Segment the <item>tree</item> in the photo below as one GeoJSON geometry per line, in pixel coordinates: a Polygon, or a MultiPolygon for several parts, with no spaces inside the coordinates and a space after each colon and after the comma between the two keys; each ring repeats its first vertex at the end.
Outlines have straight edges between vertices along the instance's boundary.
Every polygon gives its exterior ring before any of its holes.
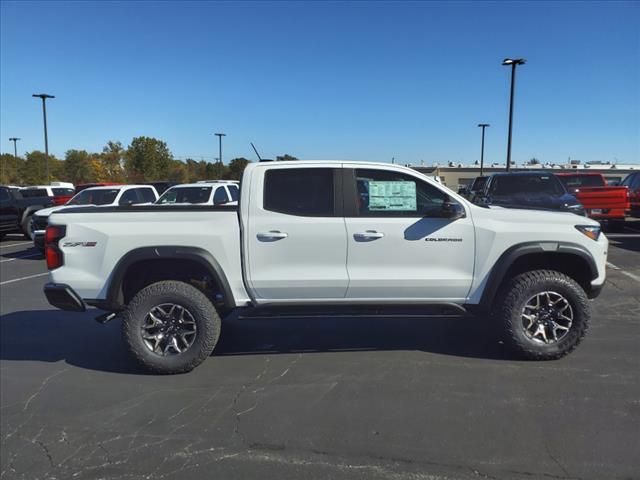
{"type": "Polygon", "coordinates": [[[66,179],[75,184],[88,183],[95,181],[95,172],[92,163],[92,157],[86,150],[68,150],[65,155],[64,170],[66,179]]]}
{"type": "Polygon", "coordinates": [[[284,154],[284,155],[276,157],[276,161],[288,161],[299,160],[297,157],[289,155],[290,154],[284,154]]]}
{"type": "Polygon", "coordinates": [[[123,182],[125,178],[123,166],[125,154],[125,151],[122,145],[119,141],[108,141],[105,147],[103,147],[102,153],[98,156],[104,170],[106,181],[115,182],[123,182]]]}
{"type": "Polygon", "coordinates": [[[19,172],[23,170],[24,159],[17,157],[11,154],[2,154],[0,157],[0,184],[6,185],[9,184],[21,184],[22,182],[19,172]]]}
{"type": "Polygon", "coordinates": [[[240,180],[246,166],[251,163],[248,159],[241,157],[235,158],[231,160],[228,166],[227,171],[227,178],[235,180],[240,180]]]}
{"type": "Polygon", "coordinates": [[[25,160],[21,166],[21,171],[19,172],[20,180],[26,185],[37,185],[46,183],[46,165],[44,152],[38,151],[27,152],[25,160]]]}
{"type": "Polygon", "coordinates": [[[129,181],[142,181],[161,180],[167,177],[173,158],[165,142],[154,138],[141,136],[133,139],[126,152],[125,168],[129,181]]]}
{"type": "Polygon", "coordinates": [[[186,164],[178,160],[173,160],[169,168],[168,173],[166,179],[169,181],[174,181],[180,183],[184,183],[188,181],[188,172],[186,164]]]}
{"type": "Polygon", "coordinates": [[[538,159],[534,157],[527,162],[529,166],[530,165],[539,165],[540,163],[539,159],[538,159]]]}

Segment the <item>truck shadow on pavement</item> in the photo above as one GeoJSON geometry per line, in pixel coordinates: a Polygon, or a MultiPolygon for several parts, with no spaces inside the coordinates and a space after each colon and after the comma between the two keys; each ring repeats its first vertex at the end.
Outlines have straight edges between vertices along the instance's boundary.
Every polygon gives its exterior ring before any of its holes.
{"type": "MultiPolygon", "coordinates": [[[[228,320],[223,323],[222,336],[212,356],[253,355],[295,353],[378,351],[420,351],[450,356],[484,359],[509,360],[514,359],[488,327],[488,318],[417,317],[343,317],[273,318],[245,318],[228,320]]],[[[13,312],[0,317],[0,356],[1,360],[56,362],[62,360],[71,365],[92,370],[134,374],[146,374],[126,352],[120,336],[120,320],[116,319],[102,326],[92,319],[100,312],[95,310],[84,313],[72,313],[55,310],[13,312]]]]}
{"type": "Polygon", "coordinates": [[[34,260],[38,261],[44,259],[44,254],[36,248],[32,246],[30,248],[26,248],[22,250],[9,252],[4,252],[0,254],[0,257],[4,259],[15,259],[34,260]]]}

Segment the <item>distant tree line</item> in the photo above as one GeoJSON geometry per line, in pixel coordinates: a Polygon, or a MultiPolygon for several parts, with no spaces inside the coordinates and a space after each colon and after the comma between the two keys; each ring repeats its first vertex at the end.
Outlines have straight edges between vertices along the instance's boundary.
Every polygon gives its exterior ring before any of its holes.
{"type": "MultiPolygon", "coordinates": [[[[242,157],[232,159],[227,165],[189,159],[183,161],[175,159],[164,141],[155,138],[142,136],[133,138],[129,146],[125,149],[119,141],[108,141],[101,152],[95,153],[74,149],[66,151],[64,160],[49,155],[50,181],[65,181],[77,184],[99,182],[108,182],[131,183],[149,181],[174,181],[182,183],[216,179],[232,179],[239,180],[246,166],[251,162],[247,159],[242,157]]],[[[0,159],[0,184],[29,185],[46,184],[45,153],[40,151],[30,151],[25,156],[17,158],[10,154],[1,154],[0,159]]],[[[287,154],[277,157],[277,160],[298,160],[294,157],[287,154]]]]}

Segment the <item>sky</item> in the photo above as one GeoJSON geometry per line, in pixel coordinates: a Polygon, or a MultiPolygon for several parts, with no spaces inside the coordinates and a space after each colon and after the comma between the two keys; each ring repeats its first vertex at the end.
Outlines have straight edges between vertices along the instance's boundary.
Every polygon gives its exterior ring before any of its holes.
{"type": "Polygon", "coordinates": [[[126,147],[134,136],[152,136],[166,141],[175,157],[213,160],[218,154],[217,132],[224,132],[223,161],[240,156],[256,159],[249,142],[254,142],[264,158],[287,153],[303,159],[341,159],[420,164],[455,162],[472,163],[480,157],[480,123],[487,123],[485,162],[505,162],[509,103],[510,68],[500,65],[504,57],[526,57],[527,63],[517,69],[512,158],[519,163],[533,158],[558,163],[571,159],[640,163],[640,2],[187,2],[0,2],[0,151],[13,153],[10,137],[20,137],[18,153],[44,148],[41,102],[30,95],[43,92],[57,96],[47,103],[50,152],[61,158],[68,149],[101,150],[108,140],[121,141],[126,147]]]}

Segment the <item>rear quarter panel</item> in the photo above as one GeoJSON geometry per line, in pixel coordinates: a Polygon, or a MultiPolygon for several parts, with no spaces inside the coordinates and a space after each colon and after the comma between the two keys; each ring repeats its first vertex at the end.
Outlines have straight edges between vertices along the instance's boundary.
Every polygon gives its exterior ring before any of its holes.
{"type": "Polygon", "coordinates": [[[158,211],[67,213],[53,213],[49,220],[50,225],[66,225],[66,235],[59,243],[64,256],[64,265],[50,272],[51,282],[69,284],[83,299],[105,299],[115,266],[124,255],[137,248],[155,246],[168,246],[197,247],[209,251],[225,272],[237,305],[241,305],[248,300],[241,273],[240,235],[237,212],[232,212],[192,211],[158,211]],[[95,246],[84,246],[84,242],[95,242],[95,246]]]}

